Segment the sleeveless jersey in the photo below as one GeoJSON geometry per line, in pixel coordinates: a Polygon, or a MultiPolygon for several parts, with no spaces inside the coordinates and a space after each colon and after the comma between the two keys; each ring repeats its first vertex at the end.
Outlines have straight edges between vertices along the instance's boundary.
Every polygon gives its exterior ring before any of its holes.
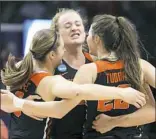
{"type": "MultiPolygon", "coordinates": [[[[31,118],[20,111],[12,113],[11,114],[9,128],[9,139],[43,139],[45,126],[46,124],[46,119],[42,120],[44,121],[39,121],[31,118]]],[[[30,95],[36,95],[36,93],[35,92],[38,85],[43,78],[47,76],[50,76],[50,74],[45,72],[40,72],[38,73],[34,73],[30,78],[27,83],[24,84],[21,89],[17,90],[13,92],[17,97],[22,98],[26,98],[30,95]]],[[[37,101],[44,101],[42,100],[34,100],[37,101]]]]}
{"type": "MultiPolygon", "coordinates": [[[[115,128],[105,134],[101,134],[92,128],[92,124],[95,119],[95,117],[102,113],[111,116],[116,116],[133,113],[134,112],[138,109],[137,108],[121,100],[117,99],[116,100],[112,100],[106,101],[107,100],[91,101],[86,101],[87,106],[86,123],[85,121],[84,132],[84,139],[92,139],[103,136],[107,135],[111,135],[115,134],[119,131],[127,129],[132,129],[130,128],[115,128]]],[[[132,85],[128,83],[125,78],[125,74],[123,68],[124,66],[122,62],[120,61],[110,62],[106,60],[102,60],[100,61],[96,61],[95,63],[97,67],[97,77],[95,83],[96,84],[98,84],[108,86],[124,87],[128,87],[132,85]]],[[[106,93],[108,92],[103,92],[106,93]]]]}
{"type": "MultiPolygon", "coordinates": [[[[52,122],[52,139],[82,139],[83,123],[84,125],[86,110],[86,106],[83,104],[81,104],[77,106],[61,119],[53,119],[52,122]]],[[[63,60],[63,63],[66,67],[66,71],[62,72],[58,69],[56,71],[57,76],[58,74],[63,76],[65,78],[72,81],[77,71],[78,70],[74,69],[71,67],[63,60]]],[[[93,60],[92,59],[88,53],[84,53],[85,57],[85,63],[89,63],[93,60]]],[[[56,100],[60,100],[62,99],[58,99],[56,100]]]]}

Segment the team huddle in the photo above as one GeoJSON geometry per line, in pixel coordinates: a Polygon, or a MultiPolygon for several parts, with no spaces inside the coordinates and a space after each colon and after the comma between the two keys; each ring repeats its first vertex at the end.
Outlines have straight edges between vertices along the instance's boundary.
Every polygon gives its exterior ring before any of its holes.
{"type": "Polygon", "coordinates": [[[141,59],[139,47],[139,37],[135,27],[129,20],[123,17],[117,17],[105,14],[95,16],[90,27],[87,37],[84,29],[83,20],[77,11],[70,9],[62,9],[53,17],[50,29],[43,29],[37,32],[33,37],[29,51],[22,61],[16,63],[14,57],[10,55],[5,68],[1,72],[1,77],[3,84],[7,86],[8,90],[1,90],[1,109],[11,114],[9,129],[9,139],[134,139],[138,137],[142,139],[149,137],[141,131],[141,126],[155,121],[155,102],[149,86],[156,87],[155,80],[155,67],[145,60],[141,59]],[[86,39],[89,52],[83,51],[83,45],[86,39]],[[148,118],[144,113],[149,113],[148,118]]]}

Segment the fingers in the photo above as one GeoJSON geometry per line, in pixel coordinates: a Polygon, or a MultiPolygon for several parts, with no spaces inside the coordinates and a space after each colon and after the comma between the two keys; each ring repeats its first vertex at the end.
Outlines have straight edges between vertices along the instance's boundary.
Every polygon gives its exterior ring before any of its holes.
{"type": "Polygon", "coordinates": [[[100,116],[101,115],[96,116],[95,120],[96,119],[97,121],[100,117],[100,116]]]}
{"type": "Polygon", "coordinates": [[[146,103],[146,99],[144,98],[140,98],[140,100],[142,104],[143,107],[146,103]]]}
{"type": "Polygon", "coordinates": [[[141,92],[138,91],[138,93],[140,97],[144,97],[145,99],[145,94],[141,92]]]}
{"type": "MultiPolygon", "coordinates": [[[[135,105],[136,103],[140,105],[140,107],[143,107],[146,103],[145,95],[142,93],[140,93],[136,98],[136,100],[135,105]],[[143,95],[142,96],[142,94],[143,94],[143,95]]],[[[138,106],[138,105],[137,104],[137,106],[138,106]]]]}
{"type": "Polygon", "coordinates": [[[140,100],[138,100],[138,104],[142,107],[146,104],[144,101],[140,100]]]}
{"type": "Polygon", "coordinates": [[[140,108],[141,107],[137,102],[133,104],[136,108],[140,108]]]}
{"type": "Polygon", "coordinates": [[[94,120],[92,124],[95,126],[97,126],[97,122],[95,121],[94,120]]]}
{"type": "Polygon", "coordinates": [[[40,96],[36,95],[30,95],[26,98],[25,99],[29,100],[33,100],[37,99],[38,100],[42,99],[40,96]]]}
{"type": "Polygon", "coordinates": [[[36,95],[32,95],[32,99],[34,100],[35,99],[40,100],[42,98],[40,96],[36,95]]]}
{"type": "Polygon", "coordinates": [[[137,99],[133,104],[135,107],[140,108],[144,106],[146,104],[141,100],[137,99]]]}

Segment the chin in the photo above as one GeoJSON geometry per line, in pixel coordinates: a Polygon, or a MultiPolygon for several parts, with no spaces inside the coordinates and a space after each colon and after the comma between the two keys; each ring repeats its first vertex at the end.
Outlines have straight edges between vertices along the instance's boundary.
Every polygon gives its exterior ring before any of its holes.
{"type": "Polygon", "coordinates": [[[76,39],[71,42],[76,45],[77,44],[78,45],[82,45],[84,42],[84,40],[80,39],[76,39]]]}

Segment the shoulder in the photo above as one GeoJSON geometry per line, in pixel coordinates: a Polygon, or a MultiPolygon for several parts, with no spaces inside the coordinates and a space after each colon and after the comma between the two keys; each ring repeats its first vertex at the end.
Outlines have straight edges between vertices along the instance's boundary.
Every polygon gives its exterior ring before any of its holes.
{"type": "Polygon", "coordinates": [[[48,85],[52,86],[59,82],[65,81],[65,79],[60,75],[55,75],[53,76],[47,76],[42,79],[40,83],[41,84],[45,84],[47,86],[48,85]]]}
{"type": "Polygon", "coordinates": [[[143,59],[140,59],[140,65],[142,70],[144,74],[147,72],[152,68],[154,68],[154,66],[147,61],[143,59]]]}
{"type": "Polygon", "coordinates": [[[74,79],[75,82],[77,80],[75,79],[84,80],[85,83],[91,83],[95,82],[97,75],[97,68],[95,63],[90,63],[88,64],[82,65],[78,71],[74,79]]]}
{"type": "Polygon", "coordinates": [[[37,88],[37,93],[41,96],[43,100],[48,101],[49,101],[53,100],[55,96],[54,96],[52,91],[53,89],[56,85],[61,83],[61,84],[63,83],[65,79],[59,75],[54,75],[56,76],[47,76],[42,79],[39,84],[37,88]]]}
{"type": "Polygon", "coordinates": [[[80,67],[78,71],[91,72],[93,72],[97,71],[97,67],[95,63],[88,63],[90,64],[85,64],[80,67]]]}
{"type": "Polygon", "coordinates": [[[90,54],[86,52],[84,52],[84,56],[90,61],[92,62],[97,60],[97,57],[90,54]]]}

